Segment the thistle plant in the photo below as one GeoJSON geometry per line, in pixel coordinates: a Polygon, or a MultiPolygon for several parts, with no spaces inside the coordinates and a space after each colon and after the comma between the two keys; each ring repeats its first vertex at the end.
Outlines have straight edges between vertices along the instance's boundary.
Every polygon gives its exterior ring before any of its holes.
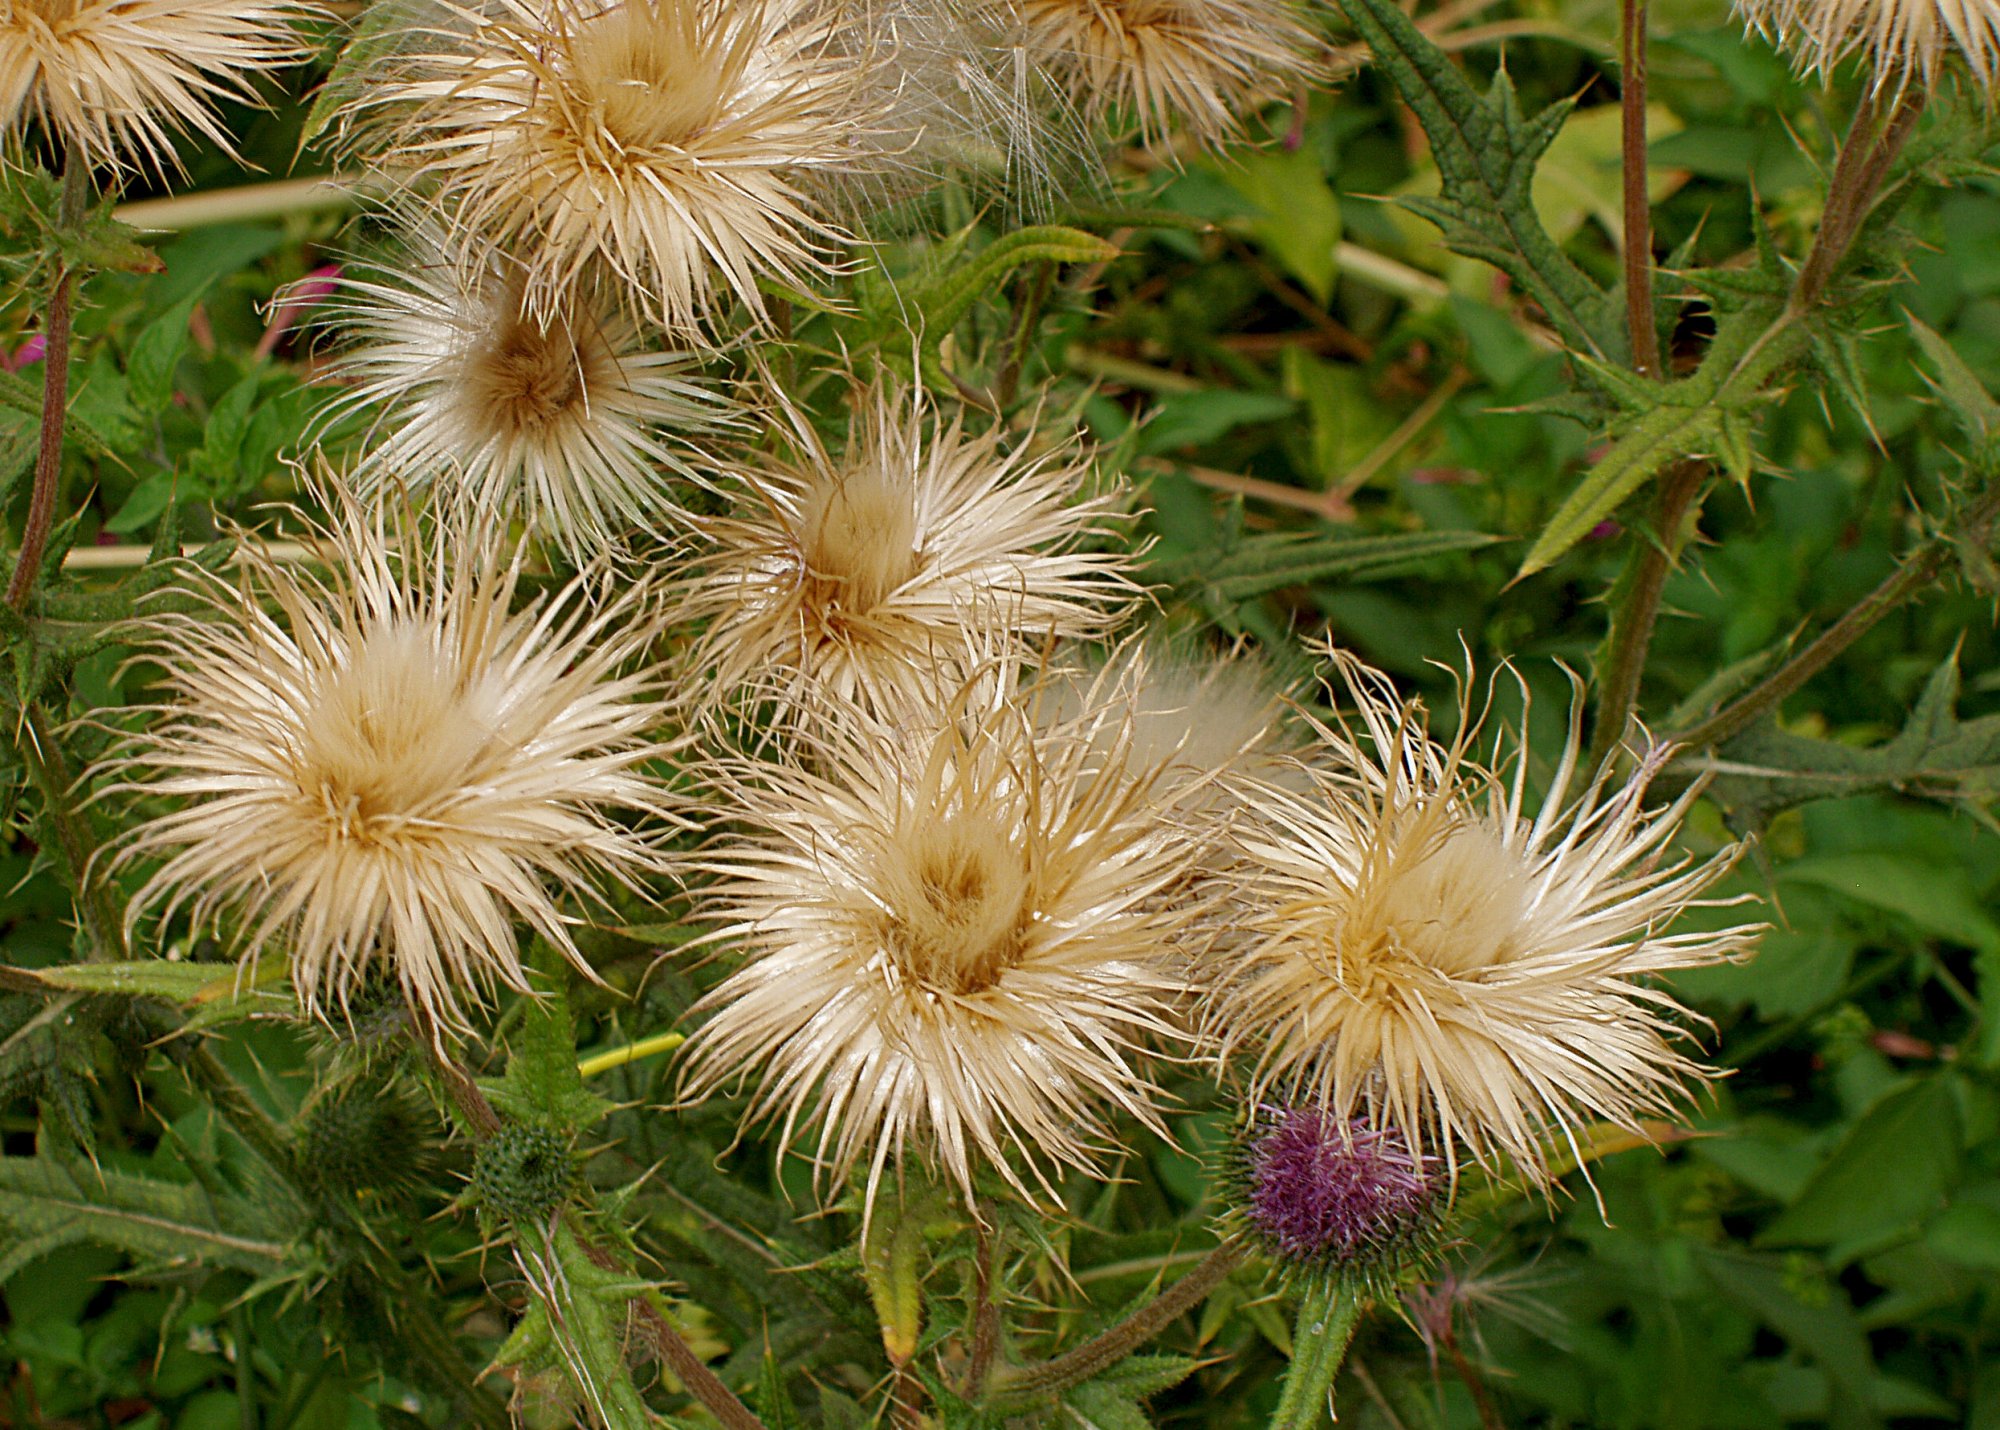
{"type": "Polygon", "coordinates": [[[1624,0],[1614,36],[1587,16],[1376,0],[373,0],[365,6],[0,0],[0,484],[14,547],[4,614],[9,940],[0,987],[0,1423],[516,1426],[919,1427],[1800,1423],[1827,1407],[1868,1425],[1985,1393],[1972,1318],[1992,1271],[1995,928],[1984,911],[2000,730],[1992,713],[2000,429],[1979,236],[2000,232],[1991,108],[2000,19],[1982,4],[1746,1],[1721,36],[1624,0]],[[1530,1284],[1551,1308],[1482,1335],[1463,1315],[1530,1284]],[[1764,145],[1738,174],[1708,146],[1739,129],[1764,145]],[[299,175],[212,186],[228,167],[297,165],[299,175]]]}

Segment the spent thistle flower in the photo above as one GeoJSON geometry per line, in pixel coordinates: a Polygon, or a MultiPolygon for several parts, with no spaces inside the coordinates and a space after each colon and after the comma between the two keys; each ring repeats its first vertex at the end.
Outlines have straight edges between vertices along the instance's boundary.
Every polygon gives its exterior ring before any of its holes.
{"type": "Polygon", "coordinates": [[[746,762],[722,791],[741,830],[704,859],[719,879],[706,897],[717,940],[742,948],[749,961],[703,1001],[713,1016],[691,1037],[685,1087],[695,1097],[741,1077],[756,1084],[748,1117],[781,1120],[783,1143],[818,1123],[814,1161],[837,1180],[864,1162],[869,1205],[886,1168],[914,1153],[971,1199],[979,1168],[989,1167],[1025,1196],[1032,1181],[1048,1192],[1051,1165],[1088,1168],[1105,1139],[1107,1106],[1159,1132],[1158,1092],[1136,1065],[1146,1044],[1177,1037],[1170,1012],[1184,985],[1165,957],[1191,911],[1165,907],[1153,896],[1177,876],[1185,853],[1151,801],[1152,773],[1108,778],[1090,773],[1099,711],[1053,728],[1038,719],[1033,693],[1016,690],[1017,667],[1004,660],[946,698],[928,727],[879,719],[854,706],[828,706],[811,764],[746,762]]]}
{"type": "Polygon", "coordinates": [[[604,601],[585,577],[514,612],[522,558],[462,530],[411,538],[402,553],[384,515],[341,503],[316,541],[330,574],[281,563],[246,541],[242,582],[191,569],[182,592],[203,609],[151,617],[149,650],[172,700],[111,766],[119,789],[174,804],[131,830],[119,860],[162,858],[133,900],[131,919],[157,907],[166,919],[185,906],[197,928],[228,918],[230,940],[248,961],[279,944],[289,952],[291,980],[309,1012],[345,1011],[375,964],[391,969],[418,1024],[438,1039],[499,984],[527,992],[516,927],[522,923],[586,971],[559,900],[593,895],[603,878],[628,886],[664,865],[654,839],[615,816],[673,817],[667,792],[645,765],[668,748],[650,734],[667,713],[658,678],[642,658],[656,627],[645,615],[643,586],[604,601]]]}
{"type": "Polygon", "coordinates": [[[896,139],[873,80],[873,57],[853,11],[822,0],[505,0],[478,8],[439,1],[439,22],[417,28],[344,109],[357,136],[379,138],[386,161],[405,167],[455,228],[530,257],[523,292],[527,312],[547,320],[592,264],[603,264],[662,325],[681,331],[694,330],[713,305],[718,281],[757,317],[765,312],[760,279],[800,289],[835,269],[834,251],[846,238],[811,191],[817,181],[872,173],[896,139]]]}
{"type": "Polygon", "coordinates": [[[632,529],[652,531],[679,514],[671,478],[695,480],[697,455],[678,440],[726,421],[730,406],[694,379],[694,355],[648,348],[628,313],[594,282],[565,292],[540,319],[524,310],[524,268],[495,251],[480,258],[454,251],[435,227],[423,226],[413,236],[406,264],[343,280],[331,314],[360,342],[331,365],[326,376],[347,385],[322,414],[326,425],[349,414],[372,414],[368,449],[350,476],[370,496],[407,479],[430,484],[463,521],[504,525],[517,516],[580,567],[632,529]]]}
{"type": "Polygon", "coordinates": [[[1119,493],[1078,498],[1091,471],[1069,452],[1038,456],[1005,445],[1002,433],[968,434],[957,417],[946,422],[920,396],[880,387],[860,397],[845,451],[835,457],[802,422],[790,457],[743,470],[736,513],[707,524],[711,544],[682,590],[682,616],[708,624],[693,656],[722,698],[750,686],[789,708],[815,696],[888,708],[928,684],[974,631],[982,644],[1026,655],[1055,639],[1088,639],[1112,627],[1136,599],[1128,553],[1086,550],[1084,543],[1106,526],[1119,493]]]}
{"type": "Polygon", "coordinates": [[[1872,72],[1871,89],[1900,93],[1913,81],[1926,88],[1935,84],[1938,69],[1952,50],[1959,52],[1980,87],[1990,95],[2000,81],[2000,4],[1993,0],[1736,0],[1738,9],[1753,28],[1790,53],[1801,71],[1826,73],[1851,56],[1860,55],[1872,72]]]}
{"type": "Polygon", "coordinates": [[[1484,1165],[1503,1155],[1528,1179],[1548,1183],[1544,1138],[1552,1131],[1572,1139],[1580,1118],[1603,1118],[1644,1136],[1642,1117],[1670,1112],[1704,1070],[1672,1045],[1684,1009],[1647,978],[1747,952],[1759,930],[1665,931],[1732,863],[1733,848],[1700,863],[1665,853],[1696,792],[1649,812],[1642,797],[1665,752],[1653,752],[1625,784],[1600,769],[1573,800],[1581,731],[1574,711],[1564,756],[1538,814],[1525,815],[1527,749],[1522,741],[1509,778],[1474,765],[1467,752],[1482,720],[1467,708],[1451,746],[1431,741],[1420,704],[1402,702],[1385,675],[1329,651],[1358,712],[1361,736],[1312,720],[1321,743],[1304,793],[1265,780],[1236,837],[1242,859],[1235,937],[1221,952],[1212,1026],[1227,1057],[1253,1048],[1256,1095],[1277,1085],[1345,1120],[1361,1114],[1400,1133],[1417,1153],[1438,1145],[1454,1170],[1461,1147],[1484,1165]]]}
{"type": "Polygon", "coordinates": [[[1016,39],[1026,56],[1066,88],[1076,108],[1094,124],[1113,117],[1136,126],[1145,142],[1156,143],[1176,128],[1211,148],[1238,134],[1248,111],[1318,71],[1320,44],[1288,0],[1009,0],[1016,39]]]}
{"type": "Polygon", "coordinates": [[[216,100],[258,103],[248,77],[297,63],[308,54],[294,27],[324,12],[303,0],[0,0],[0,127],[11,135],[32,119],[58,139],[63,148],[99,165],[118,167],[135,160],[159,174],[178,167],[173,141],[192,132],[233,154],[231,138],[213,111],[216,100]]]}
{"type": "Polygon", "coordinates": [[[1329,1274],[1378,1289],[1394,1283],[1405,1270],[1423,1260],[1438,1245],[1440,1187],[1435,1162],[1414,1152],[1396,1130],[1329,1115],[1323,1108],[1309,1104],[1292,1107],[1267,1105],[1257,1108],[1239,1136],[1231,1190],[1234,1216],[1274,1263],[1289,1273],[1329,1274]]]}

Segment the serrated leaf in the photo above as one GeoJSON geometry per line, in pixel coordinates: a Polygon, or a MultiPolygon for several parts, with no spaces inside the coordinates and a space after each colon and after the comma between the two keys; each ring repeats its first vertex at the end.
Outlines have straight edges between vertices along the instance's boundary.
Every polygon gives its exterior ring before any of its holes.
{"type": "Polygon", "coordinates": [[[1439,531],[1364,537],[1322,536],[1311,533],[1281,533],[1248,538],[1221,554],[1205,553],[1152,562],[1146,573],[1150,580],[1195,591],[1208,598],[1228,602],[1245,601],[1288,586],[1338,579],[1355,580],[1376,578],[1426,560],[1490,545],[1499,539],[1481,532],[1439,531]]]}
{"type": "Polygon", "coordinates": [[[1982,448],[2000,438],[2000,407],[1978,377],[1945,339],[1913,314],[1905,313],[1906,321],[1935,374],[1924,372],[1926,380],[1969,437],[1982,448]]]}
{"type": "Polygon", "coordinates": [[[38,1239],[39,1249],[26,1256],[17,1244],[0,1251],[0,1282],[37,1254],[58,1245],[92,1242],[165,1263],[222,1265],[258,1276],[281,1275],[293,1268],[292,1244],[304,1231],[281,1213],[282,1203],[268,1198],[219,1197],[197,1186],[168,1183],[45,1156],[0,1158],[0,1219],[19,1236],[38,1239]]]}
{"type": "Polygon", "coordinates": [[[1961,681],[1955,655],[1935,668],[1901,730],[1889,740],[1868,747],[1799,735],[1769,724],[1744,732],[1719,750],[1709,794],[1746,825],[1760,825],[1781,810],[1809,801],[1885,790],[1940,801],[1983,807],[2000,797],[2000,715],[1962,721],[1955,715],[1961,681]]]}
{"type": "Polygon", "coordinates": [[[1440,174],[1441,190],[1437,198],[1409,201],[1409,207],[1437,224],[1452,251],[1490,263],[1508,276],[1542,308],[1551,325],[1570,348],[1609,361],[1621,361],[1627,354],[1619,313],[1613,299],[1568,258],[1543,225],[1534,205],[1533,178],[1536,164],[1557,137],[1573,105],[1561,100],[1530,118],[1523,114],[1504,68],[1485,97],[1480,96],[1446,54],[1421,31],[1394,0],[1341,0],[1342,7],[1425,129],[1440,174]]]}
{"type": "Polygon", "coordinates": [[[523,1003],[523,1014],[510,1043],[510,1056],[502,1079],[480,1083],[496,1108],[515,1119],[574,1133],[585,1132],[610,1111],[613,1104],[588,1090],[578,1069],[573,1026],[563,975],[538,967],[533,980],[537,993],[523,1003]]]}

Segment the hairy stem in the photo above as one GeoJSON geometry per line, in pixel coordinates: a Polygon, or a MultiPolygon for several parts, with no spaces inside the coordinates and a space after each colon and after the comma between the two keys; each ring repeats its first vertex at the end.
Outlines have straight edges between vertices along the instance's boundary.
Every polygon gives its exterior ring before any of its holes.
{"type": "Polygon", "coordinates": [[[1599,686],[1592,738],[1586,766],[1598,768],[1617,746],[1635,709],[1659,611],[1663,587],[1679,556],[1685,522],[1707,476],[1707,465],[1697,460],[1685,460],[1674,464],[1664,476],[1656,505],[1652,540],[1643,543],[1634,553],[1628,566],[1623,598],[1614,617],[1599,670],[1599,686]]]}
{"type": "Polygon", "coordinates": [[[1019,379],[1055,276],[1055,264],[1047,262],[1038,263],[1020,290],[1014,325],[1006,349],[1007,354],[995,384],[996,405],[1003,409],[1011,405],[1018,391],[1019,379]]]}
{"type": "MultiPolygon", "coordinates": [[[[1904,557],[1895,570],[1810,644],[1744,694],[1692,728],[1672,736],[1673,742],[1692,749],[1721,743],[1741,732],[1816,676],[1890,612],[1930,586],[1937,579],[1951,551],[1951,538],[1941,535],[1927,539],[1904,557]]],[[[2000,517],[2000,486],[1984,494],[1961,518],[1961,534],[1983,543],[2000,517]]]]}
{"type": "Polygon", "coordinates": [[[1871,92],[1863,99],[1839,151],[1819,226],[1790,298],[1792,312],[1808,312],[1820,299],[1865,221],[1887,171],[1908,140],[1923,109],[1927,93],[1922,86],[1910,86],[1886,116],[1877,95],[1871,92]]]}
{"type": "Polygon", "coordinates": [[[1623,214],[1623,263],[1629,331],[1635,369],[1645,376],[1662,376],[1662,370],[1652,286],[1652,239],[1647,171],[1647,0],[1621,0],[1621,114],[1623,214]]]}
{"type": "Polygon", "coordinates": [[[1369,1301],[1359,1289],[1335,1275],[1308,1285],[1302,1294],[1293,1332],[1292,1362],[1270,1423],[1271,1430],[1313,1430],[1330,1410],[1335,1380],[1369,1301]]]}
{"type": "MultiPolygon", "coordinates": [[[[661,1360],[690,1395],[700,1402],[726,1430],[768,1430],[764,1424],[692,1350],[651,1293],[634,1300],[644,1332],[661,1360]]],[[[586,1253],[601,1265],[616,1264],[598,1260],[601,1254],[585,1243],[586,1253]]]]}
{"type": "MultiPolygon", "coordinates": [[[[76,276],[65,263],[58,262],[44,322],[44,382],[38,446],[29,508],[16,561],[4,598],[15,611],[24,610],[39,572],[53,522],[60,475],[66,412],[72,329],[72,292],[76,276]]],[[[89,185],[89,162],[73,147],[66,156],[56,224],[65,232],[75,227],[82,215],[89,185]]]]}
{"type": "Polygon", "coordinates": [[[19,712],[20,729],[16,739],[31,778],[41,796],[55,842],[54,852],[75,896],[77,908],[98,959],[114,963],[126,957],[124,922],[116,894],[97,860],[98,844],[86,816],[74,801],[74,783],[63,751],[39,708],[31,704],[19,712]]]}
{"type": "Polygon", "coordinates": [[[1238,1241],[1226,1240],[1151,1302],[1090,1341],[1054,1359],[1035,1365],[1004,1369],[994,1376],[999,1389],[1010,1398],[1056,1393],[1086,1381],[1132,1353],[1206,1298],[1245,1258],[1248,1250],[1238,1241]]]}
{"type": "Polygon", "coordinates": [[[977,1243],[975,1300],[972,1319],[973,1335],[963,1387],[964,1398],[976,1402],[982,1392],[998,1347],[1000,1324],[995,1282],[998,1274],[1000,1237],[997,1231],[990,1233],[975,1221],[977,1243]]]}

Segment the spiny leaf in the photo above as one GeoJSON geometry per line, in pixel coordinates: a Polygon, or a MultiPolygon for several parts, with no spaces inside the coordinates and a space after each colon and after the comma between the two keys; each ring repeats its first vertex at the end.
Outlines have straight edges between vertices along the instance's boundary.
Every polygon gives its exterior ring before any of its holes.
{"type": "Polygon", "coordinates": [[[1556,138],[1573,103],[1561,100],[1531,118],[1524,115],[1504,69],[1483,99],[1440,48],[1423,34],[1394,0],[1341,0],[1342,7],[1427,132],[1442,183],[1438,198],[1409,201],[1409,206],[1437,224],[1452,250],[1489,263],[1505,273],[1543,309],[1551,325],[1570,348],[1615,362],[1627,355],[1616,302],[1567,257],[1542,224],[1533,204],[1532,183],[1535,165],[1556,138]]]}
{"type": "Polygon", "coordinates": [[[1754,828],[1786,808],[1812,800],[1887,790],[1965,806],[1978,814],[2000,796],[2000,714],[1960,722],[1955,712],[1961,684],[1956,655],[1936,667],[1902,729],[1890,740],[1868,748],[1799,735],[1768,725],[1749,730],[1724,746],[1712,767],[1717,771],[1709,793],[1743,825],[1754,828]]]}
{"type": "Polygon", "coordinates": [[[162,1263],[223,1265],[258,1276],[282,1274],[294,1267],[293,1244],[304,1232],[279,1214],[280,1201],[216,1196],[198,1186],[173,1184],[45,1156],[0,1158],[0,1220],[34,1245],[25,1249],[18,1241],[0,1253],[0,1282],[42,1250],[83,1242],[106,1244],[162,1263]]]}
{"type": "Polygon", "coordinates": [[[1224,601],[1244,601],[1291,585],[1335,579],[1357,580],[1378,577],[1420,561],[1488,545],[1499,539],[1480,532],[1440,531],[1363,537],[1325,537],[1310,533],[1281,533],[1250,538],[1219,555],[1208,553],[1154,562],[1147,571],[1150,579],[1224,601]]]}
{"type": "Polygon", "coordinates": [[[1945,339],[1913,314],[1906,313],[1906,319],[1914,337],[1937,375],[1925,372],[1926,381],[1982,453],[2000,438],[2000,402],[1995,401],[1978,377],[1945,339]]]}
{"type": "Polygon", "coordinates": [[[1565,499],[1536,540],[1516,575],[1517,581],[1552,564],[1670,464],[1692,456],[1720,457],[1739,470],[1750,461],[1748,426],[1751,414],[1766,398],[1765,383],[1806,346],[1810,337],[1799,323],[1771,325],[1775,314],[1766,306],[1740,313],[1721,329],[1697,372],[1680,382],[1649,384],[1650,400],[1627,404],[1637,409],[1620,427],[1615,441],[1565,499]]]}

